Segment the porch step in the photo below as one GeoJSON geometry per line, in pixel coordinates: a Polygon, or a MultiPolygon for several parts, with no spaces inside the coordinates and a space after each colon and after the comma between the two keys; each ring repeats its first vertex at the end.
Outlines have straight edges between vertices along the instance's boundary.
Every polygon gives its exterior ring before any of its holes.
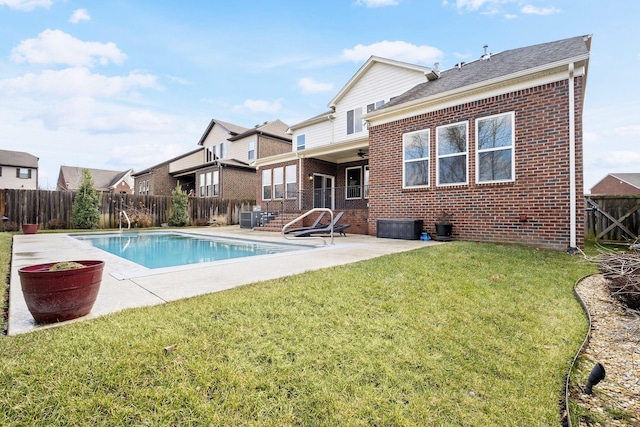
{"type": "MultiPolygon", "coordinates": [[[[298,212],[286,212],[284,213],[280,213],[276,215],[272,215],[266,216],[263,220],[263,225],[260,227],[255,227],[254,230],[263,231],[280,232],[283,226],[296,218],[302,214],[298,212]]],[[[302,227],[302,221],[298,221],[299,222],[295,224],[291,227],[302,227]]]]}

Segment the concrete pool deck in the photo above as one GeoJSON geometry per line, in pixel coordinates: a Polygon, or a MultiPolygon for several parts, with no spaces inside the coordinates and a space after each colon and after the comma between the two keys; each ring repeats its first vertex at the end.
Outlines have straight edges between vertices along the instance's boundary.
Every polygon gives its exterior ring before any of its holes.
{"type": "Polygon", "coordinates": [[[433,241],[382,239],[371,236],[350,234],[346,237],[335,237],[333,245],[324,245],[319,238],[287,240],[277,233],[241,229],[237,226],[215,228],[192,228],[175,230],[186,233],[245,239],[267,242],[302,244],[315,246],[303,250],[272,255],[266,255],[178,267],[151,270],[96,248],[67,234],[45,233],[30,235],[16,234],[13,239],[9,303],[8,334],[13,335],[89,319],[130,308],[155,305],[190,297],[216,292],[252,283],[334,266],[347,264],[389,254],[407,251],[439,243],[433,241]],[[28,310],[22,294],[18,270],[24,266],[68,260],[91,260],[105,260],[101,288],[95,304],[90,314],[79,319],[48,325],[36,324],[28,310]]]}

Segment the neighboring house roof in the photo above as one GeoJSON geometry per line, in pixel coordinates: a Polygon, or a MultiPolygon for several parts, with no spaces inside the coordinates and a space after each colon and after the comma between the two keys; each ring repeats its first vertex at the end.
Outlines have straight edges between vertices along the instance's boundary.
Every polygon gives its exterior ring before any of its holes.
{"type": "Polygon", "coordinates": [[[291,141],[291,136],[287,132],[289,126],[285,123],[280,120],[274,120],[276,121],[266,122],[261,125],[257,125],[253,128],[249,129],[242,133],[228,138],[229,141],[233,141],[241,139],[250,136],[254,134],[263,134],[267,135],[288,141],[291,141]]]}
{"type": "Polygon", "coordinates": [[[609,174],[595,185],[592,188],[591,193],[593,194],[595,189],[596,189],[602,184],[612,184],[616,181],[626,184],[632,187],[636,188],[640,191],[640,173],[612,173],[609,174]]]}
{"type": "Polygon", "coordinates": [[[430,98],[435,98],[449,92],[454,92],[459,89],[486,85],[496,80],[501,80],[508,76],[516,77],[520,74],[530,74],[572,62],[585,61],[589,56],[591,40],[591,35],[586,35],[520,48],[505,51],[500,53],[483,55],[480,59],[467,63],[459,63],[456,67],[439,73],[439,78],[427,81],[418,85],[366,116],[375,116],[398,105],[430,98]]]}
{"type": "Polygon", "coordinates": [[[215,125],[219,126],[232,137],[245,132],[250,129],[237,125],[236,125],[219,120],[215,119],[212,119],[209,124],[207,128],[201,137],[198,144],[202,146],[208,135],[215,125]]]}
{"type": "Polygon", "coordinates": [[[66,190],[76,190],[80,187],[83,177],[83,170],[86,169],[90,172],[96,189],[100,191],[109,191],[118,185],[122,181],[126,181],[130,186],[134,183],[128,182],[129,178],[133,172],[133,168],[126,171],[117,171],[79,167],[65,166],[60,166],[60,173],[66,190]]]}
{"type": "Polygon", "coordinates": [[[330,110],[310,118],[291,126],[288,130],[289,133],[296,129],[303,128],[303,127],[322,122],[327,120],[331,120],[336,117],[334,117],[334,110],[330,110]]]}
{"type": "Polygon", "coordinates": [[[34,168],[38,168],[38,162],[39,158],[30,154],[23,152],[7,150],[0,150],[0,165],[34,168]]]}
{"type": "Polygon", "coordinates": [[[409,69],[422,72],[426,74],[432,71],[431,68],[385,58],[375,56],[371,56],[351,78],[328,104],[328,108],[335,108],[337,104],[340,100],[376,62],[395,66],[409,69]]]}
{"type": "Polygon", "coordinates": [[[162,162],[145,169],[136,173],[131,174],[134,178],[152,172],[156,169],[169,163],[176,161],[180,159],[191,155],[195,153],[203,150],[202,148],[198,148],[189,152],[179,155],[171,159],[162,162]]]}

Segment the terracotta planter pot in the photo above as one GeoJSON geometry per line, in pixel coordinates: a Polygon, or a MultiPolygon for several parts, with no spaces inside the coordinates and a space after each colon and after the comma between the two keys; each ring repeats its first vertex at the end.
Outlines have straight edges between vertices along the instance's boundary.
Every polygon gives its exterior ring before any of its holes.
{"type": "Polygon", "coordinates": [[[22,224],[22,230],[24,234],[34,234],[38,231],[39,227],[39,224],[22,224]]]}
{"type": "Polygon", "coordinates": [[[56,263],[42,264],[29,266],[19,269],[22,290],[28,308],[36,322],[43,323],[59,322],[74,319],[88,314],[94,305],[101,284],[104,261],[74,261],[86,267],[67,270],[49,271],[50,267],[56,263]]]}

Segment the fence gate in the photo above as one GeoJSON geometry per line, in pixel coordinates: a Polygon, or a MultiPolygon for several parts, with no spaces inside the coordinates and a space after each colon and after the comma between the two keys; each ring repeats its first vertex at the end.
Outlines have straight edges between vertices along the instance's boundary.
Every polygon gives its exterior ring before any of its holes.
{"type": "Polygon", "coordinates": [[[640,234],[640,195],[632,196],[627,195],[623,196],[586,196],[585,239],[592,240],[603,243],[627,243],[635,241],[640,234]]]}

